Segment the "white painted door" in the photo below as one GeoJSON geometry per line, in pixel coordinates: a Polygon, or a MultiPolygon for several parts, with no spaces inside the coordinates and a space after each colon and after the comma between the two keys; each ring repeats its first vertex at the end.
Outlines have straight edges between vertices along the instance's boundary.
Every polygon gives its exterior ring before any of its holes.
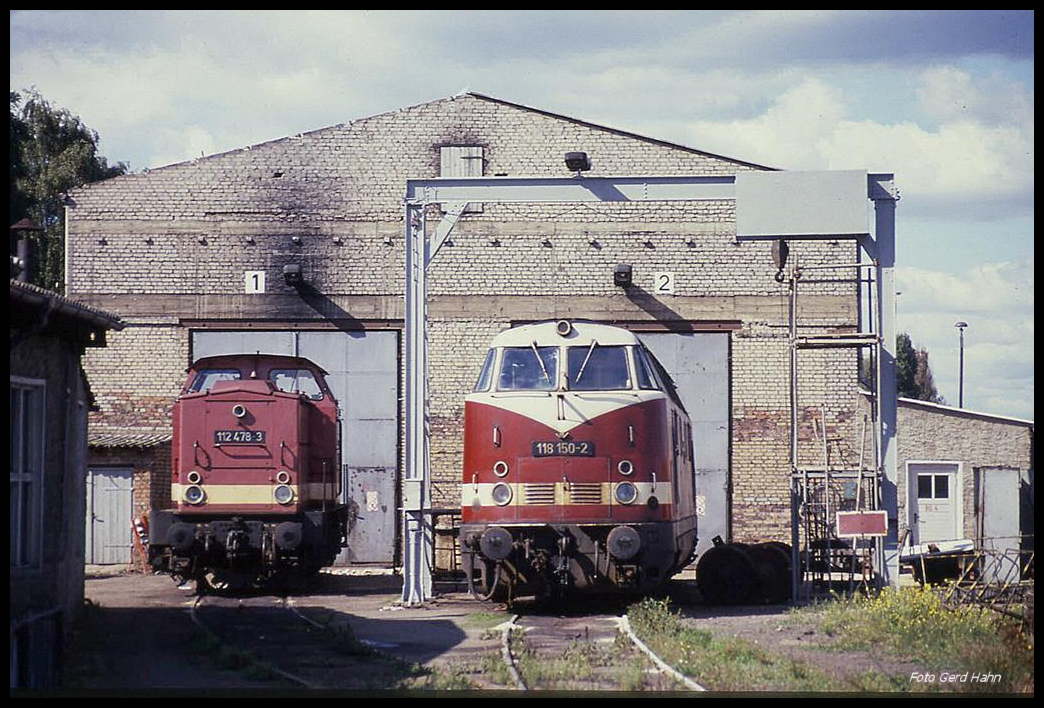
{"type": "Polygon", "coordinates": [[[915,544],[960,539],[959,510],[958,467],[956,463],[909,463],[909,499],[911,518],[911,527],[915,544]]]}
{"type": "Polygon", "coordinates": [[[88,469],[87,492],[87,545],[85,559],[86,564],[126,564],[131,562],[134,530],[132,525],[133,505],[133,469],[129,467],[94,467],[88,469]]]}

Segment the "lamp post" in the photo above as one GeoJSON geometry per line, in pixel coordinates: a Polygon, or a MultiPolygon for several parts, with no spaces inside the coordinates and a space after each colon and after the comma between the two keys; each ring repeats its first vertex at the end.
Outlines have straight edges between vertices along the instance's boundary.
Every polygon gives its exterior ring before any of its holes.
{"type": "Polygon", "coordinates": [[[963,409],[963,405],[964,351],[964,329],[969,326],[965,321],[960,321],[954,324],[959,330],[960,335],[959,342],[959,407],[963,409]]]}

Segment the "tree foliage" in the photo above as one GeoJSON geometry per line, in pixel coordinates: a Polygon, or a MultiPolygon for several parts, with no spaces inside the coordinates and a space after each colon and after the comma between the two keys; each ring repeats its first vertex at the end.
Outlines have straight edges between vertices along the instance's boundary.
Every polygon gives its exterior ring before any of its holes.
{"type": "Polygon", "coordinates": [[[64,207],[65,193],[84,184],[125,174],[130,168],[123,162],[110,166],[105,157],[98,154],[98,134],[66,109],[54,106],[35,90],[10,93],[10,167],[11,177],[10,224],[28,218],[44,230],[29,236],[35,243],[34,284],[61,292],[64,281],[64,207]]]}
{"type": "Polygon", "coordinates": [[[901,333],[897,335],[896,348],[896,368],[898,396],[937,403],[945,403],[944,399],[938,394],[928,360],[928,351],[923,348],[915,348],[910,337],[907,333],[901,333]]]}

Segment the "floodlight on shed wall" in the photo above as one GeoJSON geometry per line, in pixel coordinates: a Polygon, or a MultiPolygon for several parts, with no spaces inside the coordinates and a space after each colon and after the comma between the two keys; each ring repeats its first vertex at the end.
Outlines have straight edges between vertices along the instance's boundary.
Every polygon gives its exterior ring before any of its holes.
{"type": "Polygon", "coordinates": [[[631,264],[618,264],[614,270],[614,283],[616,286],[626,288],[631,286],[633,281],[633,270],[631,264]]]}
{"type": "Polygon", "coordinates": [[[300,264],[286,264],[283,269],[283,273],[284,281],[287,285],[296,287],[302,285],[304,281],[302,268],[300,264]]]}
{"type": "Polygon", "coordinates": [[[569,152],[565,154],[565,162],[567,169],[578,174],[591,169],[591,162],[586,153],[578,151],[576,152],[569,152]]]}

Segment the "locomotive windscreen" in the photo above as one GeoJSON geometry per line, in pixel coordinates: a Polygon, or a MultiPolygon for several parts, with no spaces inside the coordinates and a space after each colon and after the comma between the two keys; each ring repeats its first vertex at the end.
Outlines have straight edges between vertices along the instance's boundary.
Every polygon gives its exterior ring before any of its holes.
{"type": "Polygon", "coordinates": [[[628,370],[626,349],[621,346],[593,346],[587,347],[570,347],[568,351],[568,369],[569,389],[574,390],[612,390],[631,389],[631,384],[628,370]]]}

